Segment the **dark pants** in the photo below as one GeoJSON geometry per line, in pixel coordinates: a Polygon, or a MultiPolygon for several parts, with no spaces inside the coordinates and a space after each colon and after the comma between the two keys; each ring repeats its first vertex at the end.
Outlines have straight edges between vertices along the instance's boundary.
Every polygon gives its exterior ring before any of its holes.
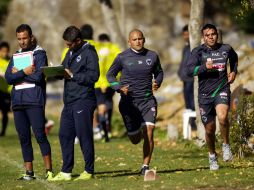
{"type": "Polygon", "coordinates": [[[45,131],[45,126],[44,122],[45,114],[44,109],[41,107],[35,107],[31,108],[25,108],[13,111],[14,115],[14,120],[16,129],[18,133],[20,142],[21,145],[24,162],[32,162],[34,158],[33,155],[33,151],[31,139],[31,133],[30,126],[32,126],[32,129],[36,139],[40,147],[41,152],[43,157],[44,156],[52,154],[51,153],[51,148],[46,136],[45,131]]]}
{"type": "MultiPolygon", "coordinates": [[[[187,81],[189,82],[184,82],[184,87],[183,91],[184,93],[184,97],[185,105],[186,109],[190,109],[194,111],[195,110],[194,95],[194,81],[187,81]]],[[[192,130],[196,130],[197,129],[196,122],[195,123],[196,118],[192,118],[194,117],[190,118],[190,122],[189,122],[191,126],[192,130]]]]}
{"type": "Polygon", "coordinates": [[[79,139],[81,148],[85,162],[85,171],[89,173],[94,173],[94,152],[93,129],[93,124],[92,126],[93,118],[93,114],[96,107],[96,101],[90,100],[80,100],[70,105],[65,105],[62,111],[60,125],[59,137],[62,151],[63,164],[62,168],[62,172],[71,173],[74,165],[74,140],[76,135],[79,139]]]}
{"type": "Polygon", "coordinates": [[[7,93],[0,91],[0,109],[2,113],[2,130],[0,134],[0,136],[4,136],[5,135],[8,122],[9,118],[8,117],[8,113],[10,110],[11,102],[11,98],[9,93],[7,93]]]}

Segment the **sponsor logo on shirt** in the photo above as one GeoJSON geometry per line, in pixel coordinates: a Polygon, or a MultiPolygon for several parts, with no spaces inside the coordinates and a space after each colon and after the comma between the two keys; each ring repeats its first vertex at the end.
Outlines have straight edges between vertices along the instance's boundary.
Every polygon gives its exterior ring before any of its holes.
{"type": "Polygon", "coordinates": [[[212,53],[212,56],[216,57],[220,56],[220,53],[218,52],[214,53],[212,53]]]}
{"type": "Polygon", "coordinates": [[[139,60],[138,63],[138,64],[142,64],[143,62],[139,60]]]}

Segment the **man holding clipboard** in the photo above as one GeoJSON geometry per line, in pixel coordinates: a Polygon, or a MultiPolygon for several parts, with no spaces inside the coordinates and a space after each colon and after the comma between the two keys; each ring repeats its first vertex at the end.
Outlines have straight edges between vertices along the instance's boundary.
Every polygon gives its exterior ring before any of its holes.
{"type": "Polygon", "coordinates": [[[5,74],[5,77],[8,83],[13,86],[12,93],[11,92],[12,107],[15,125],[19,138],[21,146],[25,169],[26,169],[26,173],[21,176],[18,180],[31,180],[35,179],[32,161],[34,161],[30,127],[31,126],[37,141],[40,147],[41,153],[42,154],[46,170],[46,180],[53,178],[51,156],[51,148],[46,136],[44,123],[45,115],[46,85],[45,77],[39,67],[47,65],[47,58],[45,50],[43,49],[35,43],[33,43],[34,39],[30,26],[26,24],[22,24],[16,28],[16,36],[21,49],[17,53],[12,56],[5,74]]]}

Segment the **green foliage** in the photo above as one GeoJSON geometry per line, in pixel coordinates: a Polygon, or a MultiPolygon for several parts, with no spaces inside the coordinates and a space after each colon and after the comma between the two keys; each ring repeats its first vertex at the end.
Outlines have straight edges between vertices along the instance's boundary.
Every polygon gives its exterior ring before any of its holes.
{"type": "Polygon", "coordinates": [[[254,33],[254,24],[253,26],[254,13],[253,4],[252,6],[249,0],[240,0],[242,1],[236,0],[230,0],[229,2],[227,1],[223,1],[222,4],[226,11],[231,15],[233,22],[237,23],[238,27],[248,33],[254,33]]]}
{"type": "Polygon", "coordinates": [[[239,153],[239,150],[245,153],[250,151],[250,149],[247,145],[247,141],[248,139],[254,131],[254,95],[249,96],[243,95],[242,94],[239,98],[239,103],[237,107],[236,113],[231,115],[231,129],[230,133],[231,147],[234,153],[239,153]]]}

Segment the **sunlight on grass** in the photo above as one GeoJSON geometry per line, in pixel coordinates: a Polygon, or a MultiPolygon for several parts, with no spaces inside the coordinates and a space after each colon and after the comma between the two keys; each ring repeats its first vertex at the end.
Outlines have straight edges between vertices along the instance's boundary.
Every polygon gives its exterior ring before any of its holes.
{"type": "MultiPolygon", "coordinates": [[[[144,182],[143,177],[139,175],[141,164],[142,166],[142,144],[132,146],[127,137],[113,138],[110,143],[95,142],[95,176],[93,180],[82,182],[60,182],[51,184],[43,180],[37,180],[30,182],[22,182],[14,180],[23,172],[20,147],[15,130],[12,123],[8,129],[6,137],[0,139],[0,189],[8,190],[17,189],[76,189],[194,189],[198,188],[213,189],[240,189],[238,188],[250,189],[254,188],[253,181],[253,177],[254,168],[252,155],[242,160],[235,159],[232,163],[224,163],[220,154],[219,157],[220,171],[210,171],[208,167],[207,151],[205,147],[201,149],[195,146],[192,142],[181,140],[174,142],[166,141],[166,132],[158,129],[155,131],[156,144],[152,161],[151,168],[156,169],[158,177],[154,182],[144,182]]],[[[54,170],[56,173],[60,171],[62,162],[61,159],[61,152],[58,137],[58,119],[55,119],[56,124],[50,133],[49,140],[51,142],[54,170]]],[[[34,166],[35,174],[42,179],[44,176],[44,167],[39,148],[34,138],[33,143],[35,157],[34,166]]],[[[84,170],[84,164],[79,145],[75,145],[75,166],[73,170],[73,175],[76,176],[84,170]]],[[[124,133],[124,129],[120,129],[120,133],[124,133]]],[[[121,125],[118,117],[118,125],[121,125]]]]}

